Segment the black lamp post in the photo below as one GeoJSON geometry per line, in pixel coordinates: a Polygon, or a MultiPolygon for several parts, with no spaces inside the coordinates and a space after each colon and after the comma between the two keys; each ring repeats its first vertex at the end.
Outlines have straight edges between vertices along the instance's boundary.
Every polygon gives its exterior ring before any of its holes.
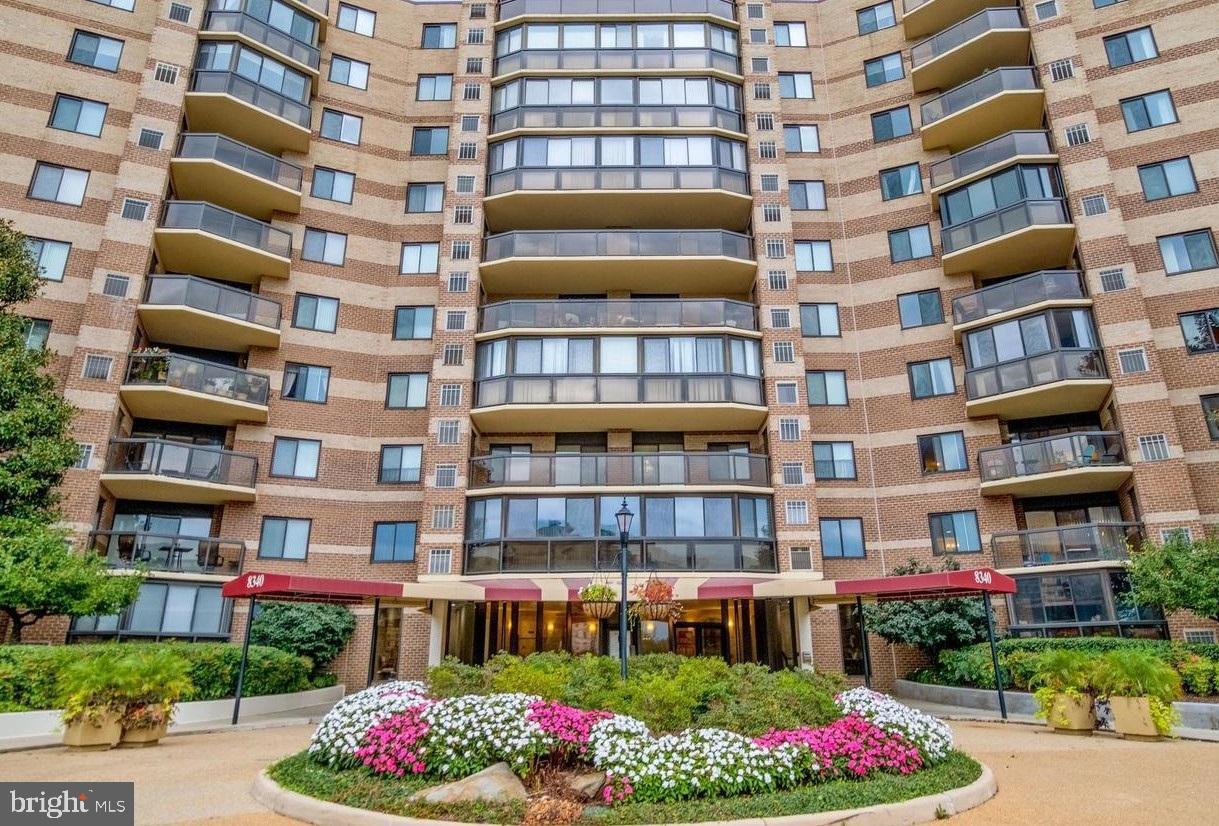
{"type": "Polygon", "coordinates": [[[621,508],[615,514],[620,533],[620,569],[621,577],[619,623],[619,639],[620,673],[622,681],[626,681],[628,676],[628,647],[627,606],[628,571],[629,563],[628,538],[634,514],[629,508],[624,497],[621,508]]]}

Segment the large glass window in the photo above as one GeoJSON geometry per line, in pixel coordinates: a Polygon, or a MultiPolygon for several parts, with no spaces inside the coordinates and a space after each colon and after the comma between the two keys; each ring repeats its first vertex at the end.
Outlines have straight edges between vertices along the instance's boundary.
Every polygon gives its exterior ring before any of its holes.
{"type": "Polygon", "coordinates": [[[863,524],[861,518],[824,518],[819,521],[822,552],[823,558],[864,558],[866,554],[864,541],[863,524]]]}
{"type": "Polygon", "coordinates": [[[893,3],[888,1],[866,7],[856,11],[858,31],[860,35],[866,35],[882,29],[890,28],[896,25],[896,17],[893,3]]]}
{"type": "Polygon", "coordinates": [[[938,473],[968,470],[968,457],[963,432],[956,432],[922,435],[917,438],[921,465],[924,473],[938,473]]]}
{"type": "Polygon", "coordinates": [[[955,393],[955,381],[951,359],[943,358],[907,364],[912,398],[917,399],[943,395],[951,395],[955,393]]]}
{"type": "Polygon", "coordinates": [[[1120,103],[1127,132],[1135,132],[1177,122],[1178,118],[1170,90],[1160,90],[1135,97],[1123,99],[1120,103]]]}
{"type": "Polygon", "coordinates": [[[1115,68],[1152,59],[1159,55],[1150,26],[1103,38],[1104,45],[1110,67],[1115,68]]]}
{"type": "Polygon", "coordinates": [[[881,85],[904,78],[904,69],[900,51],[864,61],[865,86],[872,87],[881,85]]]}
{"type": "Polygon", "coordinates": [[[814,477],[819,480],[846,479],[856,479],[856,470],[852,442],[813,442],[814,477]]]}
{"type": "Polygon", "coordinates": [[[674,374],[705,373],[709,374],[730,373],[753,376],[760,375],[759,347],[757,341],[723,336],[678,336],[656,337],[608,336],[599,338],[512,338],[480,343],[476,351],[476,378],[483,379],[506,375],[674,374]]]}
{"type": "Polygon", "coordinates": [[[374,524],[374,533],[372,555],[372,562],[414,562],[417,531],[417,522],[379,522],[374,524]]]}
{"type": "Polygon", "coordinates": [[[789,194],[790,202],[792,210],[823,210],[827,209],[825,186],[824,181],[817,180],[813,181],[790,181],[789,186],[789,194]]]}
{"type": "Polygon", "coordinates": [[[64,277],[67,263],[71,248],[70,244],[66,242],[32,237],[27,237],[26,242],[30,253],[37,265],[39,277],[49,281],[62,281],[64,277]]]}
{"type": "Polygon", "coordinates": [[[929,521],[933,554],[941,555],[945,554],[978,553],[982,550],[976,511],[962,511],[947,513],[934,513],[929,515],[929,521]]]}
{"type": "Polygon", "coordinates": [[[830,370],[818,370],[806,372],[806,380],[809,402],[810,406],[843,406],[848,405],[847,384],[845,371],[830,370]]]}
{"type": "Polygon", "coordinates": [[[387,380],[387,389],[386,408],[393,409],[423,408],[426,403],[429,377],[427,373],[390,373],[387,380]]]}
{"type": "Polygon", "coordinates": [[[496,36],[496,56],[501,57],[525,50],[537,50],[646,49],[710,49],[734,55],[738,52],[738,40],[736,31],[716,24],[692,22],[658,23],[615,23],[598,24],[584,23],[552,24],[548,23],[531,23],[500,30],[496,36]]]}
{"type": "Polygon", "coordinates": [[[1150,201],[1197,192],[1198,188],[1191,162],[1188,156],[1176,159],[1140,166],[1138,171],[1145,199],[1150,201]]]}
{"type": "Polygon", "coordinates": [[[872,114],[871,119],[873,138],[874,142],[881,142],[912,134],[913,128],[909,106],[902,106],[896,108],[872,114]]]}
{"type": "Polygon", "coordinates": [[[101,133],[108,107],[105,103],[62,94],[58,94],[53,104],[50,123],[52,128],[98,137],[101,133]]]}
{"type": "Polygon", "coordinates": [[[397,307],[395,311],[395,319],[392,337],[396,340],[413,340],[430,339],[432,336],[434,308],[430,307],[397,307]]]}
{"type": "Polygon", "coordinates": [[[933,253],[930,229],[927,224],[913,227],[890,231],[888,235],[892,263],[898,263],[921,258],[930,257],[933,253]]]}
{"type": "Polygon", "coordinates": [[[944,194],[940,200],[941,215],[945,227],[953,226],[996,211],[1024,200],[1059,199],[1063,197],[1063,193],[1059,171],[1055,165],[1018,165],[991,176],[944,194]]]}
{"type": "MultiPolygon", "coordinates": [[[[471,501],[467,533],[468,540],[582,537],[618,538],[618,528],[614,515],[623,503],[621,494],[598,497],[532,497],[482,498],[471,501]]],[[[663,496],[627,497],[628,506],[635,515],[630,538],[774,538],[769,498],[742,496],[663,496]]]]}
{"type": "Polygon", "coordinates": [[[328,385],[331,368],[290,362],[285,364],[281,394],[282,398],[319,403],[325,403],[328,396],[328,385]]]}
{"type": "Polygon", "coordinates": [[[71,62],[111,72],[117,72],[123,49],[124,41],[78,30],[74,34],[67,59],[71,62]]]}
{"type": "Polygon", "coordinates": [[[276,517],[264,517],[259,541],[258,554],[259,558],[276,558],[302,560],[307,557],[311,526],[311,519],[276,517]]]}
{"type": "Polygon", "coordinates": [[[688,167],[716,167],[741,171],[745,170],[745,148],[742,142],[708,136],[590,136],[586,137],[529,137],[504,141],[490,146],[490,171],[494,173],[519,167],[534,168],[549,168],[613,166],[688,167]]]}
{"type": "Polygon", "coordinates": [[[196,70],[232,72],[264,88],[298,103],[308,103],[312,81],[304,74],[296,71],[277,61],[239,43],[215,41],[200,42],[195,66],[196,70]]]}
{"type": "Polygon", "coordinates": [[[1218,266],[1214,239],[1210,229],[1205,229],[1164,236],[1157,238],[1166,274],[1171,275],[1215,268],[1218,266]]]}
{"type": "Polygon", "coordinates": [[[1180,314],[1179,319],[1186,348],[1191,353],[1205,353],[1219,351],[1219,308],[1213,308],[1195,312],[1180,314]]]}
{"type": "Polygon", "coordinates": [[[802,335],[808,337],[835,337],[840,336],[839,314],[839,305],[835,303],[800,304],[800,321],[802,335]]]}
{"type": "Polygon", "coordinates": [[[1058,349],[1092,348],[1097,346],[1090,310],[1073,310],[1056,310],[1012,320],[967,333],[964,348],[968,367],[973,369],[1016,360],[1058,349]]]}
{"type": "Polygon", "coordinates": [[[319,440],[300,439],[277,437],[274,442],[271,469],[270,474],[274,476],[313,479],[317,479],[321,444],[319,440]]]}
{"type": "Polygon", "coordinates": [[[420,479],[422,456],[422,445],[387,445],[382,447],[380,460],[378,481],[383,484],[418,483],[420,479]]]}
{"type": "Polygon", "coordinates": [[[922,192],[922,182],[919,164],[913,163],[908,165],[880,171],[880,184],[882,200],[889,200],[922,192]]]}
{"type": "Polygon", "coordinates": [[[899,295],[897,299],[901,326],[903,329],[938,324],[943,322],[944,318],[940,291],[935,289],[899,295]]]}
{"type": "Polygon", "coordinates": [[[295,300],[292,325],[299,328],[332,333],[336,331],[339,299],[331,297],[320,296],[298,293],[295,300]]]}
{"type": "Polygon", "coordinates": [[[142,583],[135,602],[121,614],[102,616],[82,616],[73,620],[71,631],[76,635],[130,635],[205,636],[220,637],[227,636],[230,618],[228,601],[222,598],[220,585],[202,585],[191,583],[173,583],[149,581],[142,583]]]}

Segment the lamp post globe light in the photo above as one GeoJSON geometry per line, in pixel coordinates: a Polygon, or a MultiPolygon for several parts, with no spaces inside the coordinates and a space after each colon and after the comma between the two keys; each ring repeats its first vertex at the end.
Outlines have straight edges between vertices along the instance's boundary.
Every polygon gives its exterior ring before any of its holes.
{"type": "Polygon", "coordinates": [[[628,506],[625,496],[621,507],[615,514],[619,529],[620,549],[620,572],[621,576],[618,638],[619,644],[620,670],[621,680],[626,681],[628,674],[628,646],[627,607],[628,570],[629,565],[628,538],[634,515],[628,506]]]}

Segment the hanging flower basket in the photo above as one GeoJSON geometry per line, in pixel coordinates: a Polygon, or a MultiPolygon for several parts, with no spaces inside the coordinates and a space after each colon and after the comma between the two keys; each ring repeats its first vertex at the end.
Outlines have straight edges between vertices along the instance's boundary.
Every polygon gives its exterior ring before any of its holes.
{"type": "Polygon", "coordinates": [[[643,602],[639,604],[638,612],[641,617],[646,620],[659,621],[665,621],[669,620],[673,613],[677,603],[670,601],[662,602],[643,602]]]}
{"type": "Polygon", "coordinates": [[[639,600],[631,605],[632,612],[635,616],[652,621],[668,621],[681,615],[682,606],[673,599],[674,591],[671,584],[651,575],[646,582],[636,585],[630,592],[639,600]]]}
{"type": "Polygon", "coordinates": [[[592,582],[580,588],[579,594],[585,613],[597,619],[605,619],[613,616],[619,609],[618,594],[614,588],[605,583],[592,582]]]}
{"type": "Polygon", "coordinates": [[[585,614],[598,619],[606,619],[614,616],[619,611],[619,603],[610,601],[600,600],[586,600],[581,603],[585,614]]]}

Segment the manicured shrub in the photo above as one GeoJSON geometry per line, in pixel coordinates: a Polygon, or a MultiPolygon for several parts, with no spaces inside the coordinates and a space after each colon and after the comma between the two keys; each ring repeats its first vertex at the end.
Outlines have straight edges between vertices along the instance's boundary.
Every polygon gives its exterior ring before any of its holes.
{"type": "Polygon", "coordinates": [[[532,655],[524,659],[507,655],[500,655],[490,669],[493,674],[490,680],[490,689],[497,693],[528,693],[550,700],[556,700],[561,696],[570,676],[570,655],[564,652],[546,652],[532,655]]]}
{"type": "Polygon", "coordinates": [[[347,644],[356,626],[355,618],[345,606],[318,603],[270,602],[263,605],[251,628],[251,642],[280,649],[296,655],[308,657],[312,661],[314,674],[322,673],[347,644]]]}
{"type": "Polygon", "coordinates": [[[1183,688],[1187,693],[1197,696],[1206,696],[1216,692],[1215,679],[1219,663],[1200,657],[1192,656],[1177,665],[1177,670],[1181,677],[1183,688]]]}
{"type": "Polygon", "coordinates": [[[438,698],[483,693],[485,689],[484,671],[479,667],[462,663],[455,657],[445,657],[439,664],[428,669],[426,682],[428,693],[438,698]]]}

